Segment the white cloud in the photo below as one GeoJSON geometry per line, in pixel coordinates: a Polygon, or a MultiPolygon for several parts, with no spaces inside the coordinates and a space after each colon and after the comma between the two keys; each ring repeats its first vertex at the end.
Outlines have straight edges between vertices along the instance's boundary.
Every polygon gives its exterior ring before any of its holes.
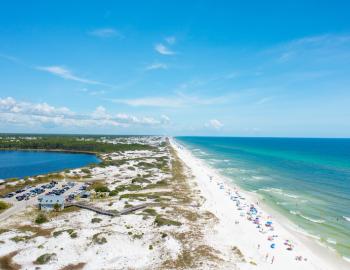
{"type": "Polygon", "coordinates": [[[114,114],[108,113],[104,107],[98,106],[93,112],[86,114],[79,114],[72,111],[65,107],[55,107],[45,103],[40,103],[20,102],[11,97],[0,98],[0,122],[12,125],[28,126],[37,127],[37,126],[48,127],[58,126],[65,127],[103,127],[107,126],[114,127],[126,127],[135,125],[154,126],[165,124],[164,117],[157,119],[145,116],[141,117],[125,114],[114,114]]]}
{"type": "Polygon", "coordinates": [[[210,121],[204,125],[209,128],[213,128],[218,130],[222,128],[223,126],[223,125],[219,120],[215,119],[210,119],[212,120],[208,120],[210,121]]]}
{"type": "Polygon", "coordinates": [[[121,103],[126,104],[132,106],[138,106],[159,107],[179,107],[182,105],[182,101],[178,99],[171,98],[165,97],[144,97],[146,98],[126,99],[113,99],[112,101],[115,103],[121,103]]]}
{"type": "Polygon", "coordinates": [[[170,122],[170,118],[166,115],[161,115],[161,120],[163,124],[169,124],[170,122]]]}
{"type": "Polygon", "coordinates": [[[262,52],[265,53],[270,54],[276,57],[276,61],[280,63],[286,63],[293,60],[306,62],[304,61],[310,60],[314,62],[327,60],[333,58],[343,58],[344,54],[348,56],[348,48],[350,44],[350,34],[339,35],[341,34],[326,34],[324,35],[312,36],[300,38],[283,43],[262,52]]]}
{"type": "Polygon", "coordinates": [[[155,45],[155,50],[159,53],[163,55],[174,55],[175,53],[175,52],[171,50],[167,47],[164,45],[160,43],[155,45]]]}
{"type": "Polygon", "coordinates": [[[279,55],[278,62],[284,63],[282,62],[286,62],[293,58],[296,54],[295,52],[291,51],[286,51],[288,52],[283,52],[280,56],[279,55]]]}
{"type": "Polygon", "coordinates": [[[99,28],[101,29],[96,29],[92,31],[89,32],[89,34],[94,36],[103,38],[116,37],[122,37],[121,33],[115,29],[111,28],[99,28]]]}
{"type": "Polygon", "coordinates": [[[48,66],[44,67],[36,67],[36,69],[47,72],[60,77],[67,80],[71,80],[89,84],[104,84],[102,83],[97,81],[91,80],[84,78],[79,77],[73,74],[72,72],[65,68],[60,66],[48,66]]]}
{"type": "Polygon", "coordinates": [[[192,96],[185,95],[181,93],[176,93],[178,94],[174,96],[160,97],[148,97],[129,99],[110,99],[112,102],[126,104],[126,105],[138,107],[138,106],[153,107],[170,107],[174,108],[190,106],[205,105],[222,104],[228,101],[234,97],[230,95],[220,96],[209,98],[204,98],[192,96]]]}
{"type": "Polygon", "coordinates": [[[255,103],[258,105],[265,104],[266,103],[273,99],[273,97],[264,97],[262,98],[255,103]]]}
{"type": "Polygon", "coordinates": [[[169,67],[166,64],[162,63],[154,63],[146,67],[146,70],[153,70],[162,69],[166,69],[169,67]]]}
{"type": "Polygon", "coordinates": [[[2,54],[0,52],[0,58],[7,60],[14,63],[20,64],[22,63],[21,60],[15,57],[10,55],[2,54]]]}
{"type": "Polygon", "coordinates": [[[166,37],[165,40],[167,43],[171,45],[175,43],[176,42],[176,38],[173,36],[168,36],[170,37],[166,37]]]}

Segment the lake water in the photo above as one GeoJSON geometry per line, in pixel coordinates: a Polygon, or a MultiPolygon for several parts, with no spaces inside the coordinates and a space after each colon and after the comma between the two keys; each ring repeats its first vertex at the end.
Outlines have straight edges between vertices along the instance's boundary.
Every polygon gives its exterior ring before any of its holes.
{"type": "Polygon", "coordinates": [[[202,159],[222,173],[244,189],[256,193],[263,198],[265,202],[285,216],[296,225],[298,229],[311,236],[318,241],[341,254],[345,259],[350,260],[350,139],[318,139],[274,138],[240,138],[196,137],[177,137],[178,141],[192,151],[195,156],[202,159]]]}
{"type": "Polygon", "coordinates": [[[85,166],[91,163],[98,163],[99,159],[95,155],[89,154],[59,152],[30,151],[0,151],[0,179],[5,179],[7,178],[31,176],[61,171],[65,169],[71,169],[85,166]]]}

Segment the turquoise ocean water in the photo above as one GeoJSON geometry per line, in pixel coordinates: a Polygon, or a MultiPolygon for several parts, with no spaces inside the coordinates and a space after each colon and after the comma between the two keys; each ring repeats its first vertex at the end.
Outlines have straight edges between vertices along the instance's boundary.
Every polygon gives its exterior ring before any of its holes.
{"type": "Polygon", "coordinates": [[[249,138],[215,137],[176,137],[176,140],[190,150],[197,157],[204,160],[245,190],[256,192],[263,197],[265,202],[286,217],[306,233],[337,252],[345,258],[350,259],[350,139],[315,139],[293,138],[249,138]]]}

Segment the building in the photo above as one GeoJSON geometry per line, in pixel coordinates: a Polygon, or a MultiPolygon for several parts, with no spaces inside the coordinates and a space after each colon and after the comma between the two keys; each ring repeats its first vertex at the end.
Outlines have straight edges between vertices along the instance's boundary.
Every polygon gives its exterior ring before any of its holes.
{"type": "Polygon", "coordinates": [[[64,210],[64,198],[63,196],[51,195],[45,195],[39,199],[39,209],[44,211],[48,211],[57,210],[55,209],[57,206],[58,210],[64,210]]]}

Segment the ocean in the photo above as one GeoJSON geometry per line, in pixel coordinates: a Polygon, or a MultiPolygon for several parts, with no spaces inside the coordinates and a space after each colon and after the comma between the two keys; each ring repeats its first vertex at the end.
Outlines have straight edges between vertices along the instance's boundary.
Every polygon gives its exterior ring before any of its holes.
{"type": "Polygon", "coordinates": [[[350,259],[350,139],[273,138],[206,137],[175,137],[177,141],[191,151],[196,157],[201,159],[227,177],[233,182],[245,190],[256,193],[263,198],[265,203],[289,219],[296,229],[315,239],[321,244],[335,251],[348,260],[350,259]]]}
{"type": "Polygon", "coordinates": [[[98,163],[99,159],[95,155],[76,153],[55,152],[35,151],[14,151],[0,150],[0,179],[12,178],[16,178],[28,176],[32,176],[60,171],[68,168],[71,169],[85,166],[91,163],[98,163]]]}

